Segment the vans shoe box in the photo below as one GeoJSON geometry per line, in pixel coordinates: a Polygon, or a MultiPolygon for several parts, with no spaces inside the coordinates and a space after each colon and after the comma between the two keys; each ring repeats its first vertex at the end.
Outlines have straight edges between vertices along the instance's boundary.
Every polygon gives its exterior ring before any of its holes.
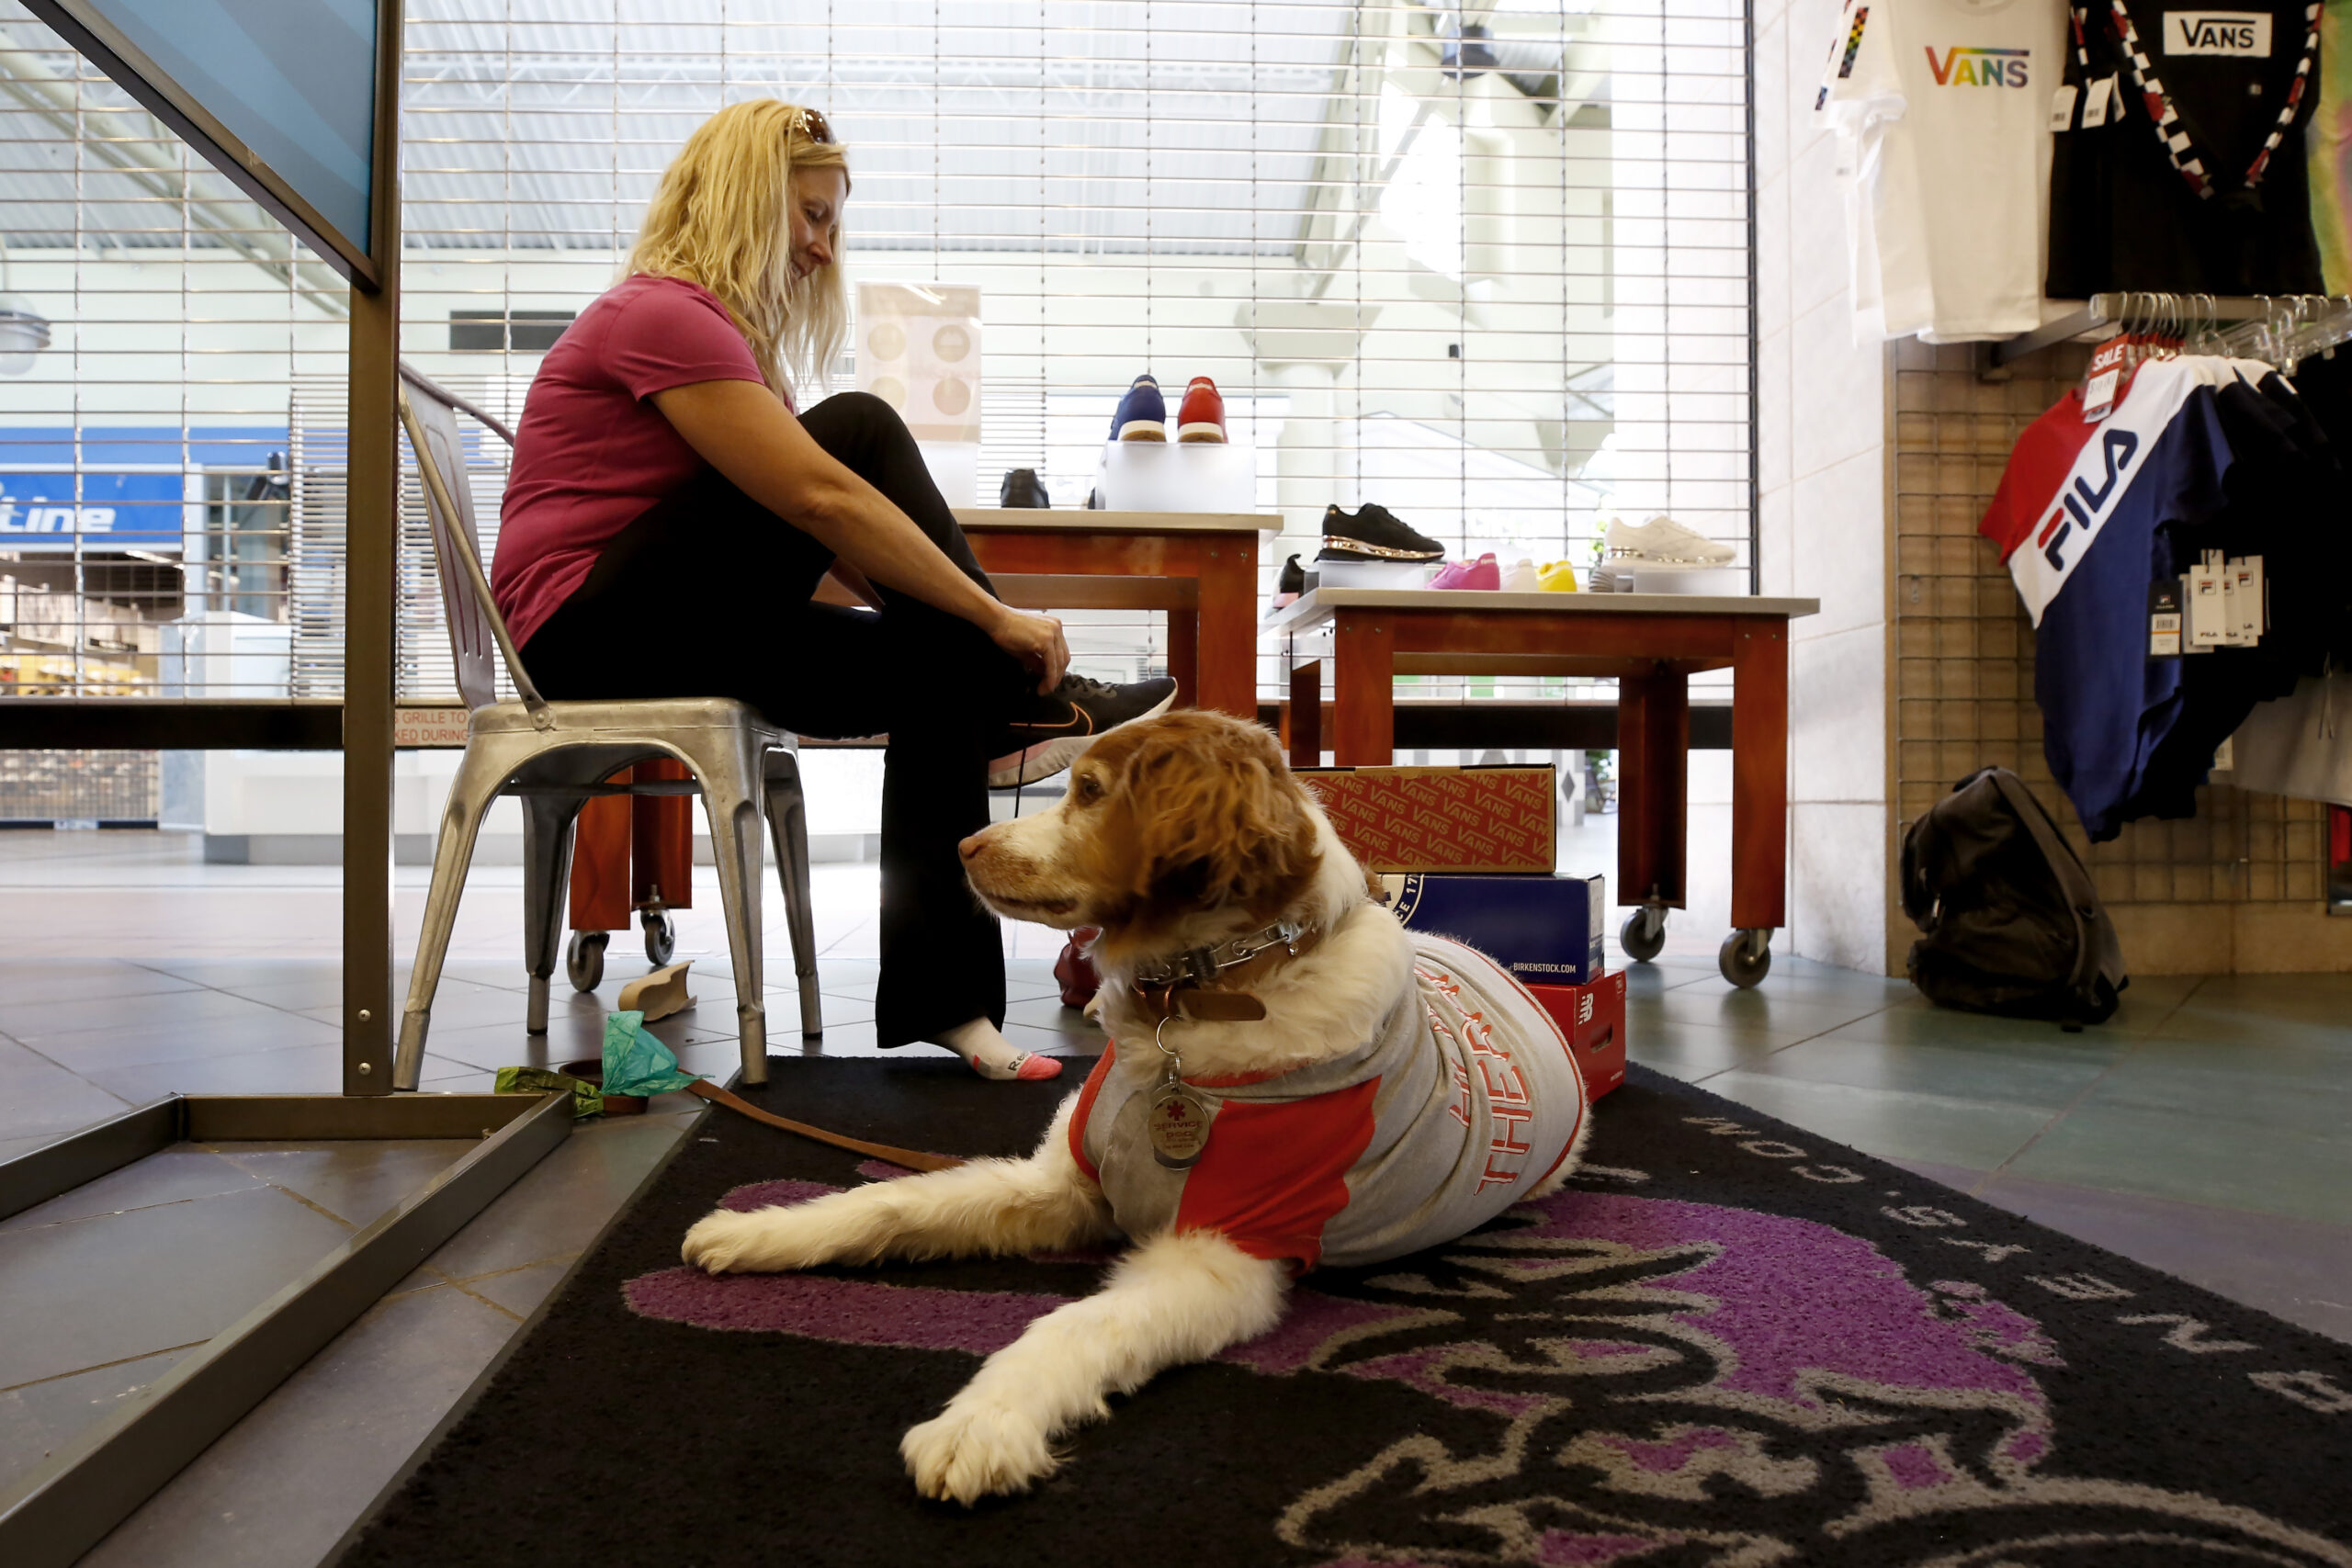
{"type": "Polygon", "coordinates": [[[1581,986],[1532,985],[1527,988],[1552,1015],[1568,1039],[1571,1054],[1584,1080],[1589,1099],[1596,1100],[1621,1085],[1625,1075],[1626,1045],[1624,1035],[1627,987],[1623,972],[1604,976],[1592,984],[1581,986]]]}
{"type": "Polygon", "coordinates": [[[1605,973],[1604,923],[1606,878],[1560,875],[1394,874],[1379,875],[1384,903],[1408,929],[1457,939],[1495,959],[1524,985],[1587,986],[1605,973]]]}
{"type": "Polygon", "coordinates": [[[1297,770],[1318,797],[1339,837],[1369,870],[1375,873],[1550,873],[1555,865],[1556,779],[1552,767],[1498,765],[1458,767],[1368,767],[1297,770]]]}

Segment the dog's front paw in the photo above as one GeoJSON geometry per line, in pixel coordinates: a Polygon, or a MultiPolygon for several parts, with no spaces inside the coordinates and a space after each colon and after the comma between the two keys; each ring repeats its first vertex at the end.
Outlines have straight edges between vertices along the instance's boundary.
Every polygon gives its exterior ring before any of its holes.
{"type": "Polygon", "coordinates": [[[714,1274],[739,1270],[769,1271],[794,1266],[772,1260],[778,1255],[776,1210],[741,1213],[719,1209],[691,1226],[682,1245],[683,1261],[714,1274]]]}
{"type": "Polygon", "coordinates": [[[920,1494],[933,1499],[957,1501],[968,1506],[986,1495],[1023,1491],[1055,1470],[1058,1462],[1048,1447],[1046,1431],[1028,1414],[989,1401],[958,1399],[939,1416],[908,1430],[901,1442],[901,1453],[920,1494]]]}

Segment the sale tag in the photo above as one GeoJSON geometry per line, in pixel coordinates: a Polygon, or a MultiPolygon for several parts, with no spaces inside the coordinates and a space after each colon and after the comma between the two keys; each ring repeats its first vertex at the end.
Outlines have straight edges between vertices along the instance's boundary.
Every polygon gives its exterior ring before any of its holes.
{"type": "Polygon", "coordinates": [[[2084,391],[2083,416],[2086,423],[2095,423],[2104,419],[2112,410],[2119,398],[2120,385],[2129,353],[2128,339],[2120,336],[2101,344],[2093,355],[2084,391]]]}
{"type": "Polygon", "coordinates": [[[2072,128],[2074,111],[2078,95],[2078,88],[2070,84],[2061,85],[2053,95],[2049,116],[2048,129],[2054,133],[2069,131],[2072,128]]]}

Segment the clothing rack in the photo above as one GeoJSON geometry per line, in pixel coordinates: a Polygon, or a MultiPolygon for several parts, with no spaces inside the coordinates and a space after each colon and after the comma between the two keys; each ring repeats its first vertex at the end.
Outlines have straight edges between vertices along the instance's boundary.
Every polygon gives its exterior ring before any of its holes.
{"type": "MultiPolygon", "coordinates": [[[[1991,361],[1997,367],[2044,348],[2084,336],[2106,326],[2119,326],[2132,317],[2136,306],[2143,316],[2145,302],[2159,297],[2148,293],[2097,293],[2081,308],[2033,330],[1991,345],[1991,361]]],[[[2189,302],[2188,309],[2203,319],[2220,323],[2261,320],[2277,301],[2255,297],[2179,296],[2175,297],[2189,302]]]]}

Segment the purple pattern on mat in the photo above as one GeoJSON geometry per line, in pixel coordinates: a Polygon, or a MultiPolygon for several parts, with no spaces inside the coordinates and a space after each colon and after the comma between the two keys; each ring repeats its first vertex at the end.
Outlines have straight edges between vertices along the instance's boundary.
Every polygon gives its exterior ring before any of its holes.
{"type": "Polygon", "coordinates": [[[858,1174],[871,1181],[893,1180],[918,1174],[910,1168],[878,1159],[869,1159],[863,1161],[855,1168],[858,1174]]]}
{"type": "Polygon", "coordinates": [[[1220,1359],[1244,1365],[1268,1375],[1290,1374],[1309,1366],[1329,1339],[1347,1331],[1411,1314],[1411,1309],[1329,1296],[1311,1290],[1297,1290],[1282,1321],[1266,1335],[1227,1350],[1220,1359]]]}
{"type": "Polygon", "coordinates": [[[1885,1451],[1883,1457],[1887,1472],[1898,1485],[1906,1490],[1917,1490],[1945,1484],[1956,1478],[1936,1453],[1926,1444],[1915,1441],[1900,1445],[1885,1451]]]}
{"type": "Polygon", "coordinates": [[[842,1190],[826,1184],[798,1180],[781,1179],[749,1184],[733,1189],[721,1197],[717,1206],[721,1209],[740,1213],[747,1213],[768,1207],[794,1205],[842,1190]]]}
{"type": "Polygon", "coordinates": [[[1663,1474],[1677,1474],[1686,1467],[1693,1454],[1702,1450],[1736,1449],[1736,1441],[1729,1433],[1716,1427],[1689,1430],[1667,1442],[1647,1442],[1613,1435],[1604,1439],[1645,1471],[1663,1474]]]}
{"type": "Polygon", "coordinates": [[[1693,1246],[1710,1249],[1672,1279],[1678,1286],[1713,1297],[1712,1308],[1680,1310],[1673,1315],[1725,1343],[1736,1359],[1716,1385],[1723,1391],[1818,1405],[1804,1387],[1807,1373],[1827,1371],[1894,1387],[1926,1390],[1985,1390],[2014,1395],[2040,1408],[2046,1402],[2034,1380],[2021,1369],[1984,1354],[1968,1325],[1939,1315],[1934,1303],[1869,1242],[1813,1222],[1730,1207],[1577,1191],[1548,1201],[1542,1223],[1521,1235],[1562,1240],[1601,1240],[1649,1251],[1693,1246]]]}
{"type": "Polygon", "coordinates": [[[1547,1568],[1596,1568],[1648,1551],[1656,1546],[1678,1543],[1684,1538],[1676,1533],[1654,1540],[1623,1535],[1600,1535],[1557,1530],[1544,1531],[1538,1548],[1538,1562],[1547,1568]]]}
{"type": "Polygon", "coordinates": [[[686,1266],[640,1276],[624,1286],[625,1301],[639,1315],[723,1330],[788,1333],[841,1343],[988,1354],[1013,1341],[1028,1323],[1069,1301],[1058,1295],[936,1290],[795,1274],[711,1275],[686,1266]]]}

